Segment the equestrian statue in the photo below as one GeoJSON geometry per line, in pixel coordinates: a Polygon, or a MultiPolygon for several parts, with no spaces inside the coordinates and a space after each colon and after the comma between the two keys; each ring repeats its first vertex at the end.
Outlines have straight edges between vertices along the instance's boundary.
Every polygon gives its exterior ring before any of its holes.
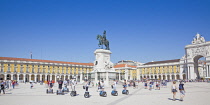
{"type": "Polygon", "coordinates": [[[109,42],[106,38],[106,31],[104,30],[103,36],[101,35],[97,35],[97,40],[99,40],[98,46],[102,48],[103,50],[103,44],[106,48],[104,49],[109,50],[110,50],[109,46],[109,42]]]}

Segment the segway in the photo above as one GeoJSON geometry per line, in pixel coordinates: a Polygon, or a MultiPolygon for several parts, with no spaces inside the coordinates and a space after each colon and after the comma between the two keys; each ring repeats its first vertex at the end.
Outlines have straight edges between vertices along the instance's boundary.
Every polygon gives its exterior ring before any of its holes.
{"type": "Polygon", "coordinates": [[[118,95],[118,92],[113,90],[111,93],[111,95],[116,96],[118,95]]]}
{"type": "Polygon", "coordinates": [[[67,88],[67,85],[65,85],[62,90],[62,92],[69,92],[69,88],[67,88]]]}
{"type": "Polygon", "coordinates": [[[89,92],[86,91],[84,95],[85,98],[89,98],[90,96],[89,92]]]}
{"type": "Polygon", "coordinates": [[[124,94],[128,95],[129,93],[129,91],[127,90],[122,90],[122,94],[124,94]]]}
{"type": "Polygon", "coordinates": [[[61,90],[57,90],[56,94],[59,95],[64,95],[64,92],[61,90]]]}
{"type": "Polygon", "coordinates": [[[99,95],[103,97],[106,97],[107,95],[106,91],[100,91],[99,95]]]}
{"type": "Polygon", "coordinates": [[[53,89],[46,89],[46,93],[48,94],[49,93],[53,93],[53,89]]]}
{"type": "Polygon", "coordinates": [[[72,96],[72,97],[77,95],[76,92],[77,91],[71,91],[70,96],[72,96]]]}

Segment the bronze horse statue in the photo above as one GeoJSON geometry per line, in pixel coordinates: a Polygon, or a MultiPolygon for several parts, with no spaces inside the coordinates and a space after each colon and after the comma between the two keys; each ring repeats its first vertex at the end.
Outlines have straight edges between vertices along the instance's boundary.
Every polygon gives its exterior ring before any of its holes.
{"type": "Polygon", "coordinates": [[[106,31],[104,31],[103,36],[101,35],[97,35],[97,40],[99,40],[98,46],[100,47],[101,46],[103,50],[103,46],[104,44],[106,48],[104,49],[109,50],[110,50],[109,46],[109,42],[106,38],[106,31]]]}

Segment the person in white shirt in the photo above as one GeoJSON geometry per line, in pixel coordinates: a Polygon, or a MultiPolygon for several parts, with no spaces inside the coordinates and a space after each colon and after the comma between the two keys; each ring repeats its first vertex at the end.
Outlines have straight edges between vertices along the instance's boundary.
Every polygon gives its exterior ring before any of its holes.
{"type": "Polygon", "coordinates": [[[115,79],[114,78],[112,86],[114,91],[116,91],[116,84],[117,84],[115,79]]]}

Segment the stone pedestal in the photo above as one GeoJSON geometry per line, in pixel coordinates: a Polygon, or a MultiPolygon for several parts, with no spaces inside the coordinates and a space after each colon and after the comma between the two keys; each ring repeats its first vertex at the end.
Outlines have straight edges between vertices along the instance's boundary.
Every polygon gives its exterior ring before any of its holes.
{"type": "Polygon", "coordinates": [[[98,49],[94,52],[95,56],[94,67],[92,72],[91,73],[91,77],[92,81],[95,81],[95,85],[99,80],[103,80],[105,84],[106,87],[109,86],[109,81],[113,81],[111,80],[116,79],[116,75],[117,71],[116,73],[114,67],[113,69],[113,64],[110,60],[111,51],[110,50],[98,49]]]}

